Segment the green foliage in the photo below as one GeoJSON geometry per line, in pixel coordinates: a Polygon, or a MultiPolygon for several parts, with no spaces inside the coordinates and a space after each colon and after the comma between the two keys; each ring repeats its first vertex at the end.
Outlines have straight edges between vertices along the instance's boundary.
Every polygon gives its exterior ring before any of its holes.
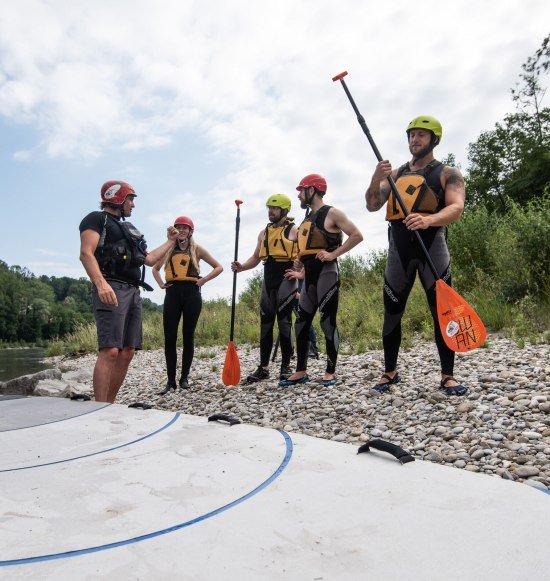
{"type": "Polygon", "coordinates": [[[550,108],[542,108],[542,100],[546,90],[541,83],[541,76],[547,73],[550,66],[550,36],[547,35],[538,51],[522,66],[523,72],[520,76],[521,81],[511,93],[518,107],[518,113],[506,115],[502,123],[496,123],[494,130],[482,132],[477,141],[469,146],[468,157],[470,164],[466,178],[466,183],[468,196],[467,203],[470,207],[484,206],[490,211],[506,212],[510,201],[522,204],[538,199],[544,193],[550,191],[550,108]]]}
{"type": "Polygon", "coordinates": [[[37,279],[28,269],[17,266],[10,267],[4,262],[0,260],[0,343],[37,343],[70,333],[80,325],[92,319],[90,300],[90,283],[84,278],[77,280],[66,277],[59,278],[42,276],[37,279]]]}
{"type": "Polygon", "coordinates": [[[248,280],[245,288],[239,296],[239,303],[245,305],[251,309],[257,309],[259,304],[263,278],[263,272],[261,271],[255,274],[248,280]]]}
{"type": "Polygon", "coordinates": [[[483,205],[491,211],[506,212],[508,200],[523,204],[540,197],[550,186],[550,108],[541,111],[537,118],[525,112],[507,115],[502,123],[497,123],[494,130],[482,133],[476,142],[470,145],[468,156],[470,164],[466,177],[467,199],[468,206],[473,207],[483,205]]]}

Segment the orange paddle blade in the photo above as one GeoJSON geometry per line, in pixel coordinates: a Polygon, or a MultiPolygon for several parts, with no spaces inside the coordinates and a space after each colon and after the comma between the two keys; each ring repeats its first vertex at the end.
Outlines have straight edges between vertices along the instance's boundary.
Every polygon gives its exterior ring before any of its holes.
{"type": "Polygon", "coordinates": [[[465,352],[470,351],[482,345],[486,338],[486,330],[480,318],[474,310],[458,293],[442,280],[438,279],[436,283],[436,303],[438,319],[442,335],[448,347],[455,352],[465,352]]]}
{"type": "Polygon", "coordinates": [[[230,341],[227,349],[226,356],[222,373],[222,381],[225,386],[234,385],[238,385],[240,381],[240,364],[234,341],[230,341]]]}

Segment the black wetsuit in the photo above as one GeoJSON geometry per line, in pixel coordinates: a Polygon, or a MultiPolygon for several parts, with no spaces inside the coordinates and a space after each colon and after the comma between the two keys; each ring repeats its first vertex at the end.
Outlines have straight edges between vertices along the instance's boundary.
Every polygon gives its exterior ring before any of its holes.
{"type": "MultiPolygon", "coordinates": [[[[296,371],[305,371],[307,367],[310,341],[309,334],[313,319],[318,308],[320,312],[320,325],[325,337],[327,359],[326,372],[331,374],[335,373],[339,344],[339,337],[336,319],[339,301],[339,291],[340,281],[337,261],[323,262],[315,258],[315,254],[300,256],[305,272],[305,280],[300,295],[298,315],[296,324],[297,360],[296,371]]],[[[310,214],[305,221],[312,221],[314,225],[328,240],[326,250],[330,252],[341,244],[342,237],[341,233],[330,233],[324,230],[324,223],[330,206],[324,205],[315,213],[310,214]]]]}
{"type": "Polygon", "coordinates": [[[284,278],[284,272],[293,267],[293,262],[278,262],[268,258],[265,263],[260,302],[260,317],[261,321],[260,342],[261,367],[268,367],[273,343],[273,330],[275,319],[277,319],[282,359],[281,366],[285,367],[289,365],[293,351],[292,340],[292,315],[297,289],[297,280],[284,278]]]}
{"type": "MultiPolygon", "coordinates": [[[[384,281],[383,294],[385,312],[383,330],[383,342],[386,372],[395,371],[401,340],[401,319],[417,273],[423,286],[434,322],[434,335],[441,363],[442,374],[452,375],[454,366],[454,352],[447,347],[441,333],[437,317],[435,287],[435,280],[414,232],[407,229],[402,220],[390,221],[389,230],[389,247],[384,281]]],[[[446,231],[444,227],[430,228],[418,231],[440,276],[447,284],[451,285],[450,257],[446,241],[446,231]]],[[[433,174],[432,179],[425,179],[444,204],[444,193],[440,183],[441,170],[433,174]]],[[[422,170],[413,173],[422,174],[422,170]]]]}

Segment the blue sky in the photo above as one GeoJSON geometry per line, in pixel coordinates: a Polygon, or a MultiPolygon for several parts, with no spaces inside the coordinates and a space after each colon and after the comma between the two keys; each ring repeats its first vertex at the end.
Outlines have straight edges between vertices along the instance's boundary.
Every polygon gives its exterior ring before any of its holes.
{"type": "MultiPolygon", "coordinates": [[[[355,255],[386,246],[384,213],[366,214],[363,195],[376,162],[342,89],[330,79],[345,69],[350,72],[346,80],[382,154],[397,165],[409,159],[404,130],[412,116],[431,113],[443,122],[444,134],[437,156],[454,153],[464,169],[468,144],[514,109],[510,94],[526,59],[533,54],[549,31],[550,9],[543,0],[459,1],[447,4],[430,0],[381,2],[366,0],[280,0],[275,3],[248,0],[148,1],[20,0],[0,3],[0,193],[3,208],[0,220],[0,260],[29,268],[34,274],[85,276],[78,258],[79,247],[78,224],[84,215],[98,206],[100,184],[112,178],[129,181],[139,192],[132,221],[145,234],[151,248],[162,243],[166,227],[177,215],[188,214],[196,223],[196,239],[224,264],[225,272],[203,288],[204,297],[230,296],[232,277],[229,266],[233,254],[236,198],[243,199],[239,258],[247,259],[266,220],[265,201],[270,193],[287,192],[294,200],[296,183],[307,173],[322,173],[330,185],[325,201],[344,210],[360,226],[366,240],[354,250],[355,255]]],[[[162,290],[143,295],[162,303],[162,290]]],[[[239,290],[251,273],[239,274],[239,290]]],[[[296,203],[295,217],[303,216],[296,203]]]]}

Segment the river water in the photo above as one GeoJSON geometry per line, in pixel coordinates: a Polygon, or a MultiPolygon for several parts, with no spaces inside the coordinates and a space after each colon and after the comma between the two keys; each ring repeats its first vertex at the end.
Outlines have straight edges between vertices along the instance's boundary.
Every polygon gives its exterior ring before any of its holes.
{"type": "Polygon", "coordinates": [[[51,367],[52,366],[41,361],[45,354],[45,348],[17,348],[15,349],[0,349],[0,381],[6,381],[20,376],[34,373],[51,367]]]}

